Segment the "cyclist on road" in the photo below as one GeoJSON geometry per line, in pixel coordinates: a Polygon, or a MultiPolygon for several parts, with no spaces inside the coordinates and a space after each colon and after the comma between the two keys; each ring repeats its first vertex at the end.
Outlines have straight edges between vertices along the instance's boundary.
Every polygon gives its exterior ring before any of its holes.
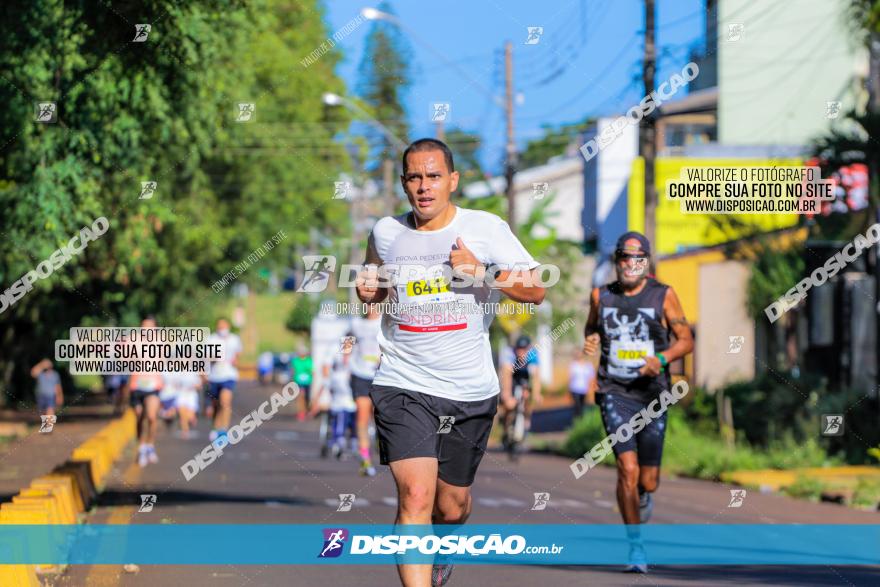
{"type": "MultiPolygon", "coordinates": [[[[618,239],[614,256],[617,281],[592,291],[590,311],[585,330],[584,353],[593,356],[600,350],[597,398],[606,432],[610,435],[659,397],[660,393],[671,388],[668,365],[693,351],[693,338],[678,298],[673,289],[649,276],[650,244],[642,234],[628,231],[618,239]],[[670,342],[670,331],[675,340],[670,342]]],[[[658,487],[666,419],[666,411],[658,418],[652,418],[644,428],[627,441],[617,443],[614,447],[617,464],[617,502],[632,543],[628,571],[647,573],[647,560],[639,539],[638,524],[649,521],[653,510],[652,494],[658,487]]]]}
{"type": "Polygon", "coordinates": [[[523,403],[525,412],[525,433],[529,430],[533,402],[539,406],[542,402],[541,383],[538,371],[539,361],[537,351],[532,345],[530,338],[524,334],[517,338],[513,348],[504,347],[499,357],[501,392],[499,406],[500,420],[503,425],[503,443],[506,447],[512,439],[508,437],[508,431],[517,410],[517,400],[513,393],[516,386],[520,386],[523,391],[521,399],[523,403]]]}
{"type": "MultiPolygon", "coordinates": [[[[408,146],[403,155],[402,185],[413,211],[379,220],[370,234],[365,268],[357,278],[357,295],[363,303],[378,303],[388,298],[390,311],[383,313],[379,342],[382,356],[370,396],[374,404],[381,463],[389,465],[398,489],[397,524],[462,524],[471,513],[471,486],[485,449],[497,408],[499,385],[493,363],[488,331],[493,317],[490,304],[498,301],[502,292],[515,301],[541,303],[545,295],[535,270],[538,265],[504,221],[491,213],[457,207],[449,201],[459,182],[449,147],[435,139],[421,139],[408,146]],[[440,423],[452,424],[441,432],[440,423]]],[[[452,564],[398,565],[399,577],[405,586],[445,585],[451,573],[452,564]]]]}

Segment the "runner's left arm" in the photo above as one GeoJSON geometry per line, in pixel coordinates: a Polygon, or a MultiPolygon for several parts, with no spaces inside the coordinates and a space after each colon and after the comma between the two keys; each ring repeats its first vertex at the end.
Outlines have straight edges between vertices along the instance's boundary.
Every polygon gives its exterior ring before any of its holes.
{"type": "MultiPolygon", "coordinates": [[[[543,302],[546,292],[538,269],[539,265],[513,233],[506,222],[501,221],[495,225],[491,238],[488,254],[489,267],[494,273],[488,276],[490,285],[516,302],[539,304],[543,302]]],[[[464,265],[481,263],[466,247],[459,262],[464,265]]]]}
{"type": "Polygon", "coordinates": [[[670,363],[692,352],[694,347],[694,343],[691,330],[682,308],[679,300],[671,286],[666,293],[663,306],[664,316],[668,326],[673,332],[676,341],[669,348],[662,352],[667,361],[670,363]]]}
{"type": "MultiPolygon", "coordinates": [[[[692,334],[679,300],[671,286],[666,293],[663,306],[664,318],[668,327],[673,333],[676,341],[661,353],[668,364],[692,352],[694,344],[692,334]]],[[[640,374],[650,376],[657,376],[662,370],[662,364],[657,356],[650,356],[645,358],[645,365],[639,370],[640,374]]]]}
{"type": "Polygon", "coordinates": [[[539,304],[543,302],[546,292],[544,287],[535,284],[540,282],[540,278],[536,269],[530,270],[514,270],[500,271],[495,278],[498,289],[508,297],[517,302],[539,304]]]}

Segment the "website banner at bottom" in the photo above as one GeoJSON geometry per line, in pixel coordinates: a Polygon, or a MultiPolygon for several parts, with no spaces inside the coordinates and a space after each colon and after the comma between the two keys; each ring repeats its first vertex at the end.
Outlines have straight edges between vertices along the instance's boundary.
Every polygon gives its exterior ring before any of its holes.
{"type": "Polygon", "coordinates": [[[133,564],[184,565],[217,564],[381,564],[441,562],[464,564],[599,565],[627,564],[630,548],[635,544],[643,547],[651,565],[880,565],[880,525],[650,525],[642,526],[602,525],[465,525],[459,526],[342,524],[204,525],[160,525],[0,525],[0,564],[133,564]]]}

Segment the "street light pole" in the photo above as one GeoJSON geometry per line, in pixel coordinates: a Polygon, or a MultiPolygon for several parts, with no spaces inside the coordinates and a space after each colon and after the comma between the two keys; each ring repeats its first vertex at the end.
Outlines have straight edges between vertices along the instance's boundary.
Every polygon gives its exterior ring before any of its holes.
{"type": "Polygon", "coordinates": [[[508,40],[505,44],[505,106],[507,130],[506,143],[505,177],[506,183],[506,195],[508,207],[508,222],[513,235],[517,235],[517,222],[515,214],[515,193],[514,178],[517,154],[515,144],[513,106],[513,78],[512,43],[508,40]]]}
{"type": "MultiPolygon", "coordinates": [[[[644,233],[649,242],[653,243],[656,251],[655,232],[657,197],[655,185],[655,166],[656,136],[655,114],[643,117],[640,124],[639,143],[639,153],[644,163],[644,204],[645,208],[644,233]]],[[[643,62],[643,73],[644,95],[649,96],[654,89],[655,63],[656,56],[655,43],[655,5],[654,0],[644,0],[645,14],[645,38],[643,62]]]]}
{"type": "MultiPolygon", "coordinates": [[[[402,152],[406,148],[406,144],[389,129],[354,102],[336,94],[328,93],[323,94],[323,103],[330,105],[342,105],[365,119],[382,132],[391,145],[402,152]]],[[[383,191],[386,210],[389,215],[393,215],[396,205],[393,183],[393,161],[386,158],[383,162],[383,191]]]]}

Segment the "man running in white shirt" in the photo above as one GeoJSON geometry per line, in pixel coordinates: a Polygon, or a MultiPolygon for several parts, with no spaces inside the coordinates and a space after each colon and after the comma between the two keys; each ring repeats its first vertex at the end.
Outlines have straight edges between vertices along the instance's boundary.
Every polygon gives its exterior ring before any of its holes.
{"type": "MultiPolygon", "coordinates": [[[[470,489],[486,445],[498,403],[499,383],[494,367],[488,332],[493,316],[486,304],[499,301],[501,291],[516,301],[540,303],[545,295],[535,270],[538,264],[512,233],[506,222],[491,213],[460,208],[449,201],[458,184],[459,174],[455,171],[451,152],[445,144],[433,139],[420,139],[404,151],[402,183],[413,212],[378,220],[370,236],[366,259],[368,266],[358,277],[357,294],[363,303],[378,303],[388,298],[390,311],[383,314],[379,340],[382,356],[370,396],[374,404],[381,463],[389,465],[398,488],[397,524],[464,524],[471,511],[470,489]]],[[[397,565],[401,581],[406,587],[442,586],[449,580],[452,564],[416,565],[397,565]]]]}
{"type": "Polygon", "coordinates": [[[221,318],[217,323],[217,331],[208,338],[208,344],[220,344],[224,346],[225,354],[223,360],[211,362],[208,378],[209,387],[208,394],[213,404],[213,426],[209,436],[209,441],[213,442],[217,438],[226,435],[230,423],[232,406],[232,398],[238,379],[237,360],[242,348],[241,342],[238,336],[230,332],[229,322],[221,318]]]}

